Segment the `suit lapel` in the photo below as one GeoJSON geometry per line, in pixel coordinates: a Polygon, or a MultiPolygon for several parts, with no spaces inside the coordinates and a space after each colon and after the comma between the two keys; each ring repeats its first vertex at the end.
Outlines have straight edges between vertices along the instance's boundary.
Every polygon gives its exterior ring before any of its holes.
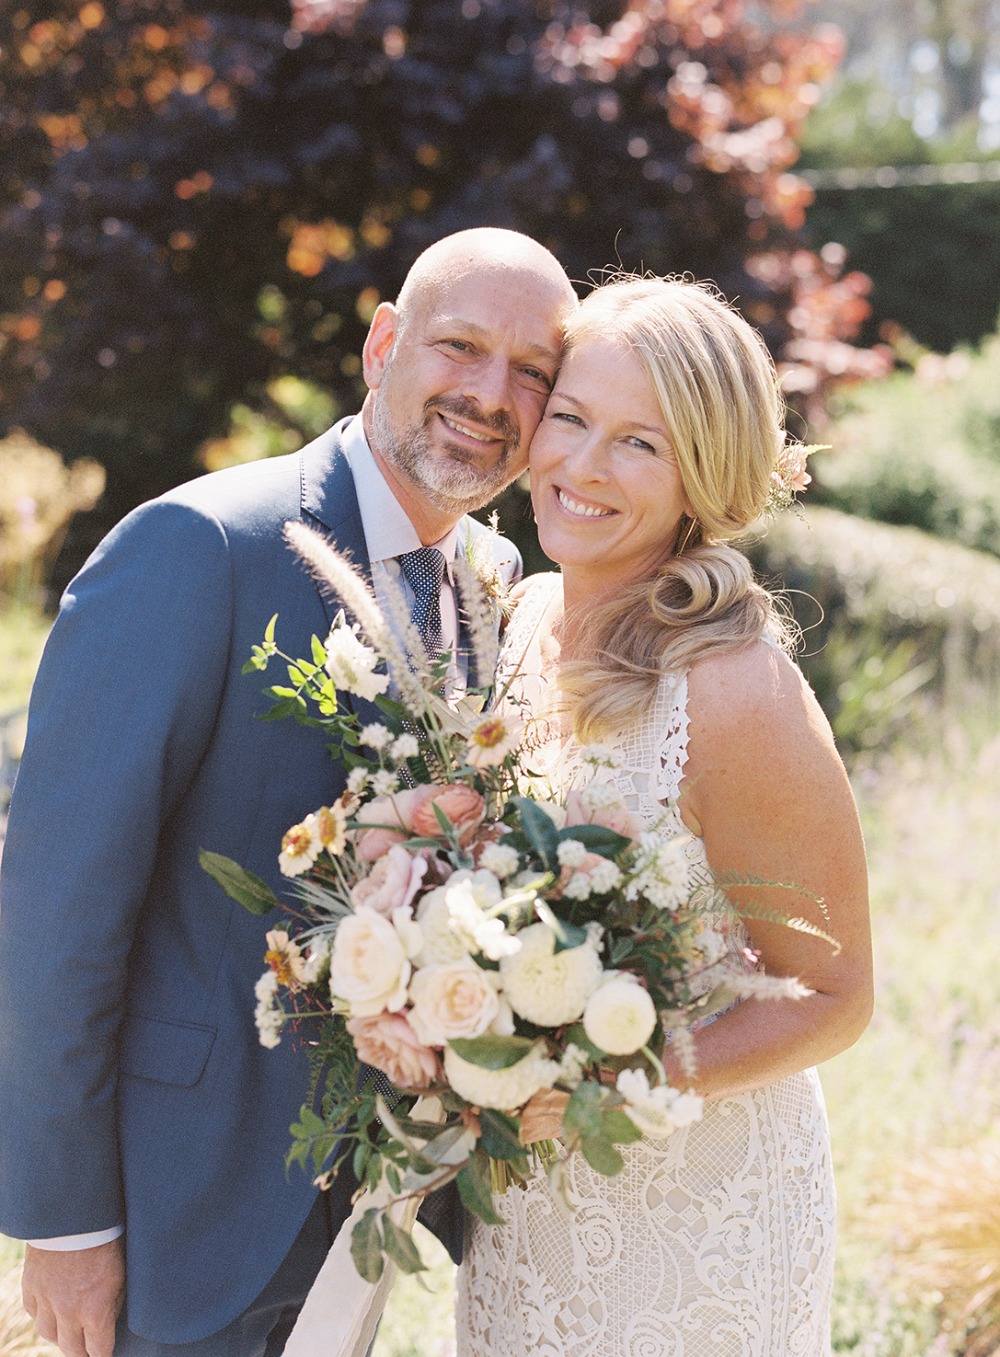
{"type": "MultiPolygon", "coordinates": [[[[348,421],[344,419],[302,449],[300,456],[301,496],[301,515],[304,522],[322,533],[339,552],[347,554],[371,588],[371,566],[352,473],[342,447],[341,434],[348,421]]],[[[363,724],[381,720],[380,713],[373,704],[347,693],[340,693],[340,701],[357,715],[363,724]]],[[[322,582],[316,580],[315,585],[330,625],[343,604],[322,582]]]]}
{"type": "MultiPolygon", "coordinates": [[[[339,551],[347,553],[371,586],[370,563],[352,473],[342,448],[341,433],[348,421],[344,419],[305,447],[300,454],[301,506],[303,521],[322,532],[339,551]]],[[[316,584],[328,618],[331,623],[341,604],[320,582],[316,584]]]]}

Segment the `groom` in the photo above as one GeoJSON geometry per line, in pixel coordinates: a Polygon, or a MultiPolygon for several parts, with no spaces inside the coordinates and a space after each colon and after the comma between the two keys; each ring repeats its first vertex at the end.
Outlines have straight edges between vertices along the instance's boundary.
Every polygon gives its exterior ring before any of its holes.
{"type": "MultiPolygon", "coordinates": [[[[200,847],[232,857],[280,888],[277,855],[284,830],[341,792],[346,777],[314,730],[253,719],[265,706],[258,675],[241,677],[240,668],[274,612],[280,649],[307,655],[310,634],[324,636],[339,603],[321,594],[281,538],[286,520],[304,520],[351,553],[379,591],[401,576],[400,555],[433,543],[451,562],[469,510],[485,504],[521,471],[559,362],[562,326],[576,299],[561,266],[538,243],[513,232],[480,228],[443,239],[416,260],[396,303],[378,306],[364,349],[365,401],[360,417],[343,421],[299,453],[206,476],[135,510],[103,542],[67,590],[37,677],[24,756],[12,802],[0,894],[0,1231],[27,1240],[23,1293],[42,1335],[77,1357],[276,1357],[348,1206],[349,1183],[319,1195],[303,1172],[284,1173],[283,1154],[307,1087],[307,1054],[289,1040],[271,1052],[260,1047],[252,1017],[268,926],[232,903],[198,867],[200,847]]],[[[447,568],[437,597],[445,645],[458,639],[457,607],[447,568]]]]}

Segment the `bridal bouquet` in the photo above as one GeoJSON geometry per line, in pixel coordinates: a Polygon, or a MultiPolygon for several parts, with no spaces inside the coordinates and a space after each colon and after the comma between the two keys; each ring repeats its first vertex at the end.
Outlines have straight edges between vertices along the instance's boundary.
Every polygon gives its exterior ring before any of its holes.
{"type": "MultiPolygon", "coordinates": [[[[614,757],[602,747],[582,751],[585,780],[562,800],[549,799],[532,773],[525,715],[509,700],[486,714],[481,691],[448,704],[440,693],[446,662],[426,663],[403,615],[389,629],[367,588],[344,560],[308,529],[296,528],[290,538],[358,619],[339,615],[324,642],[314,636],[309,660],[279,655],[273,620],[247,668],[284,663],[288,681],[268,689],[276,715],[292,715],[328,732],[333,754],[349,767],[346,789],[332,805],[315,807],[283,836],[278,865],[292,884],[292,901],[282,904],[266,884],[219,854],[203,853],[202,864],[235,899],[261,915],[280,904],[288,921],[267,933],[266,968],[256,986],[258,1030],[265,1047],[290,1037],[311,1046],[315,1084],[292,1133],[288,1160],[302,1164],[325,1185],[346,1161],[372,1202],[355,1223],[350,1251],[360,1276],[375,1281],[387,1256],[406,1272],[422,1268],[410,1231],[417,1201],[454,1179],[464,1205],[489,1224],[502,1221],[494,1198],[541,1162],[565,1202],[565,1156],[580,1152],[595,1171],[614,1176],[623,1167],[620,1145],[669,1133],[701,1116],[701,1098],[669,1085],[656,1052],[670,1038],[685,1057],[689,1025],[743,996],[795,992],[795,983],[755,974],[752,957],[735,964],[718,929],[719,884],[691,874],[682,838],[652,831],[627,809],[613,781],[614,757]],[[374,704],[380,719],[363,723],[341,699],[346,692],[374,704]],[[560,1145],[539,1137],[561,1115],[560,1145]]],[[[492,605],[471,579],[463,587],[480,674],[492,674],[497,654],[492,605]]]]}

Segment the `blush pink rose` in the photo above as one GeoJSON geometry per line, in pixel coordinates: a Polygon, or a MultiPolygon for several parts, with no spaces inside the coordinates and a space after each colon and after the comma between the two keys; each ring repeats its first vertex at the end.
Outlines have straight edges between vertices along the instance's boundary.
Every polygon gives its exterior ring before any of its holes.
{"type": "Polygon", "coordinates": [[[416,1090],[426,1089],[441,1078],[440,1062],[436,1053],[421,1043],[406,1017],[397,1013],[384,1013],[373,1017],[352,1018],[347,1021],[346,1029],[352,1037],[359,1060],[380,1070],[398,1087],[416,1090]]]}
{"type": "Polygon", "coordinates": [[[593,809],[588,805],[581,790],[573,790],[568,795],[565,803],[567,827],[579,825],[593,824],[607,828],[625,837],[635,839],[646,828],[641,816],[629,811],[622,801],[618,804],[593,809]]]}
{"type": "Polygon", "coordinates": [[[377,827],[370,829],[360,829],[356,831],[355,849],[358,857],[363,861],[375,861],[392,847],[405,841],[412,831],[412,816],[416,807],[434,791],[433,787],[421,786],[378,797],[359,808],[354,817],[361,825],[368,824],[377,827]]]}
{"type": "Polygon", "coordinates": [[[375,861],[369,873],[351,889],[351,899],[355,908],[367,906],[386,918],[391,918],[395,910],[409,905],[414,898],[426,873],[428,865],[425,857],[412,855],[397,842],[375,861]]]}
{"type": "Polygon", "coordinates": [[[443,786],[429,788],[430,794],[413,810],[412,827],[415,834],[428,837],[439,837],[442,831],[432,807],[437,806],[455,828],[460,843],[464,846],[472,841],[485,816],[486,809],[483,797],[473,789],[461,784],[451,784],[443,786]]]}

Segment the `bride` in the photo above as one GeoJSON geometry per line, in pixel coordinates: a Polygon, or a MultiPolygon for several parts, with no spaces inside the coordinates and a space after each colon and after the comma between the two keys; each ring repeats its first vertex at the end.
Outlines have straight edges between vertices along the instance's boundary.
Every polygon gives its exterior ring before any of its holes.
{"type": "MultiPolygon", "coordinates": [[[[543,1174],[498,1202],[505,1224],[490,1228],[473,1218],[458,1287],[458,1357],[820,1357],[828,1352],[835,1205],[826,1117],[814,1065],[854,1043],[870,1018],[872,988],[864,851],[851,792],[820,707],[782,648],[784,630],[771,598],[729,541],[748,529],[765,509],[786,461],[780,397],[772,365],[756,332],[702,284],[625,278],[594,290],[571,324],[564,364],[530,451],[532,495],[541,546],[562,571],[527,580],[507,634],[500,678],[534,712],[534,764],[560,792],[573,784],[584,744],[601,743],[618,755],[614,776],[631,809],[690,833],[688,852],[695,863],[803,886],[803,893],[747,887],[715,923],[725,948],[771,973],[798,976],[811,991],[805,999],[738,1003],[694,1034],[695,1090],[706,1098],[704,1118],[666,1139],[625,1148],[626,1170],[604,1178],[574,1155],[569,1168],[575,1214],[561,1215],[543,1174]],[[762,918],[768,909],[809,919],[833,935],[840,948],[762,918]]],[[[663,1057],[672,1083],[691,1083],[669,1047],[663,1057]]]]}

